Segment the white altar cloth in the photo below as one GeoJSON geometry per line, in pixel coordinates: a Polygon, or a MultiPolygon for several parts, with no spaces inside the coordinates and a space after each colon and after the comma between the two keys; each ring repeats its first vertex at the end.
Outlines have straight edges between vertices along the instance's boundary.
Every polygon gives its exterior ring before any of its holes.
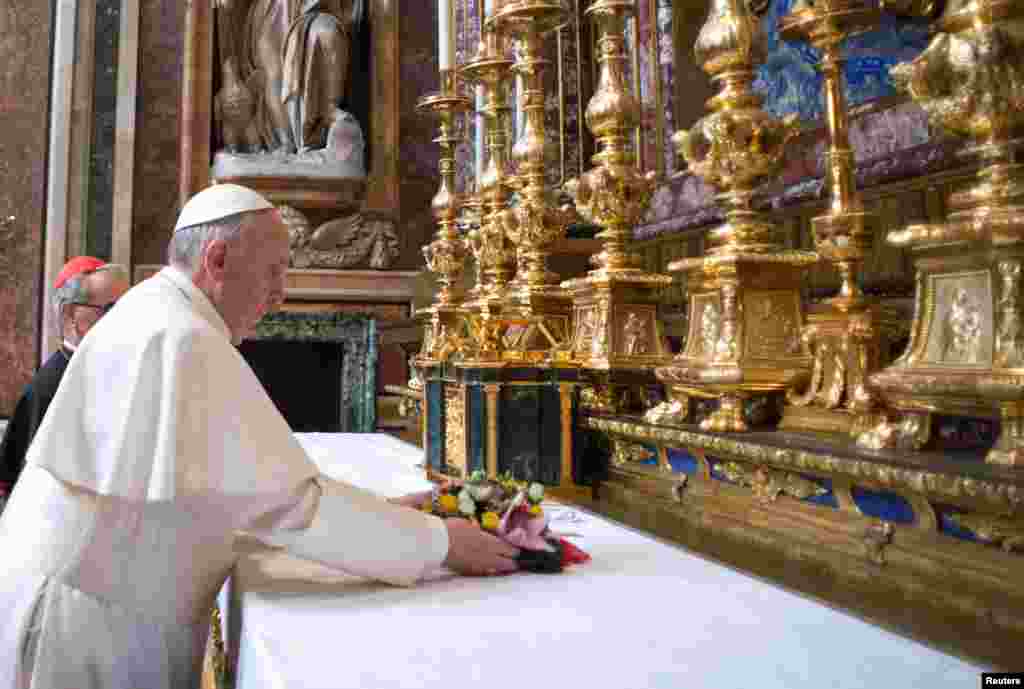
{"type": "MultiPolygon", "coordinates": [[[[559,575],[520,574],[499,578],[463,578],[441,573],[416,589],[402,589],[358,579],[276,552],[256,552],[241,561],[234,577],[231,616],[242,621],[236,670],[238,688],[339,689],[466,689],[532,689],[584,687],[588,689],[766,689],[915,687],[934,689],[978,686],[981,668],[865,623],[860,620],[576,508],[548,506],[556,529],[583,534],[575,541],[592,555],[593,561],[559,575]]],[[[421,460],[420,450],[388,436],[299,436],[326,473],[390,495],[426,486],[414,465],[421,460]]]]}

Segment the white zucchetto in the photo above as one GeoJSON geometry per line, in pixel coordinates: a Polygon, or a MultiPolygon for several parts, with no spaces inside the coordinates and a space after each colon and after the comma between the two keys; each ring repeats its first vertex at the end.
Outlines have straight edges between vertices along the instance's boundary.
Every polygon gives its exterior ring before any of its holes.
{"type": "Polygon", "coordinates": [[[225,183],[212,185],[196,194],[186,203],[179,216],[174,231],[200,224],[213,222],[239,213],[274,209],[275,208],[267,199],[257,192],[241,185],[225,183]]]}

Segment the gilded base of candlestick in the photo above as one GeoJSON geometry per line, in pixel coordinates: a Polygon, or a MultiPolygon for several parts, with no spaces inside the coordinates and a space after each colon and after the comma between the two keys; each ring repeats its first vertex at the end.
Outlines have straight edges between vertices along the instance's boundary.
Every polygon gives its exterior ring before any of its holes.
{"type": "MultiPolygon", "coordinates": [[[[421,369],[441,364],[460,355],[465,350],[464,321],[464,310],[461,306],[446,304],[436,304],[417,311],[415,315],[423,321],[424,333],[421,350],[414,360],[414,365],[421,369]]],[[[410,381],[411,388],[416,378],[410,381]]]]}
{"type": "Polygon", "coordinates": [[[557,285],[530,289],[524,286],[517,293],[513,293],[506,318],[509,324],[504,340],[506,359],[541,363],[546,362],[566,364],[571,360],[570,338],[571,332],[572,301],[568,294],[557,285]]]}
{"type": "Polygon", "coordinates": [[[562,286],[572,297],[574,326],[570,342],[573,360],[585,369],[600,370],[622,369],[649,370],[664,363],[670,356],[657,314],[660,292],[671,284],[671,277],[630,269],[617,272],[598,270],[585,277],[563,282],[562,286]]]}
{"type": "Polygon", "coordinates": [[[743,400],[761,394],[782,391],[804,384],[810,378],[811,356],[801,336],[803,325],[800,294],[801,268],[818,260],[812,252],[781,251],[775,253],[722,256],[678,261],[669,266],[670,271],[690,271],[689,298],[689,331],[685,350],[668,364],[655,370],[657,378],[672,389],[700,397],[714,396],[720,400],[719,409],[700,424],[706,430],[738,432],[749,430],[743,414],[743,400]]]}
{"type": "MultiPolygon", "coordinates": [[[[1024,325],[1021,321],[1021,274],[1024,263],[1024,242],[997,246],[987,241],[954,241],[952,236],[944,242],[923,242],[914,247],[918,276],[914,319],[908,349],[892,366],[870,377],[870,384],[890,407],[911,414],[910,420],[889,420],[858,437],[858,444],[867,447],[923,447],[929,436],[927,419],[919,418],[932,413],[1002,419],[1002,434],[987,458],[987,462],[1024,467],[1024,383],[1024,325]]],[[[910,227],[910,234],[924,232],[924,227],[910,227]]]]}
{"type": "Polygon", "coordinates": [[[810,307],[806,313],[807,324],[802,337],[814,353],[810,380],[805,389],[790,391],[779,428],[785,430],[806,430],[837,433],[859,433],[882,421],[879,403],[867,386],[868,377],[892,361],[892,344],[905,328],[901,326],[901,315],[895,310],[868,302],[858,311],[839,311],[831,303],[810,307]]]}

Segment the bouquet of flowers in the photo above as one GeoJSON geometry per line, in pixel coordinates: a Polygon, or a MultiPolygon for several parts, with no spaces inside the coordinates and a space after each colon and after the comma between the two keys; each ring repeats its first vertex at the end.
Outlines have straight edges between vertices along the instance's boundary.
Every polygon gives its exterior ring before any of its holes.
{"type": "Polygon", "coordinates": [[[559,534],[550,530],[547,517],[541,505],[545,493],[543,484],[518,482],[507,474],[494,480],[488,479],[482,471],[476,471],[465,482],[446,484],[434,490],[431,501],[423,506],[424,510],[445,518],[459,517],[475,521],[479,526],[520,549],[519,567],[527,571],[550,573],[561,572],[566,566],[588,562],[590,557],[559,534]]]}

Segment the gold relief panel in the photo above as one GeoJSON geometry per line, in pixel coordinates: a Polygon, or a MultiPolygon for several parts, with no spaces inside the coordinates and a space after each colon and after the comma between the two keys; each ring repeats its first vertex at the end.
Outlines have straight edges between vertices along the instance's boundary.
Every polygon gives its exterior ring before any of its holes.
{"type": "Polygon", "coordinates": [[[660,349],[656,340],[657,336],[656,318],[655,307],[646,305],[624,305],[617,315],[616,322],[614,350],[618,353],[628,356],[647,356],[659,354],[660,349]]]}
{"type": "Polygon", "coordinates": [[[458,476],[467,476],[467,470],[465,394],[465,388],[461,386],[447,386],[445,390],[446,399],[445,410],[445,463],[450,474],[458,476]]]}
{"type": "Polygon", "coordinates": [[[575,308],[575,328],[573,350],[589,352],[591,358],[602,358],[608,356],[608,332],[607,323],[609,307],[607,303],[597,303],[575,308]]]}
{"type": "Polygon", "coordinates": [[[807,356],[804,345],[801,340],[801,329],[799,293],[793,290],[747,291],[744,300],[744,308],[747,314],[747,324],[744,350],[749,358],[754,359],[760,358],[773,359],[790,356],[796,357],[807,356]]]}
{"type": "Polygon", "coordinates": [[[689,320],[689,328],[686,347],[686,354],[687,358],[710,360],[714,358],[722,330],[721,298],[719,292],[710,292],[693,295],[691,302],[691,312],[689,320]]]}
{"type": "Polygon", "coordinates": [[[994,336],[990,271],[985,270],[949,274],[931,275],[928,279],[928,289],[931,311],[926,330],[925,362],[949,366],[980,366],[992,364],[994,336]]]}

